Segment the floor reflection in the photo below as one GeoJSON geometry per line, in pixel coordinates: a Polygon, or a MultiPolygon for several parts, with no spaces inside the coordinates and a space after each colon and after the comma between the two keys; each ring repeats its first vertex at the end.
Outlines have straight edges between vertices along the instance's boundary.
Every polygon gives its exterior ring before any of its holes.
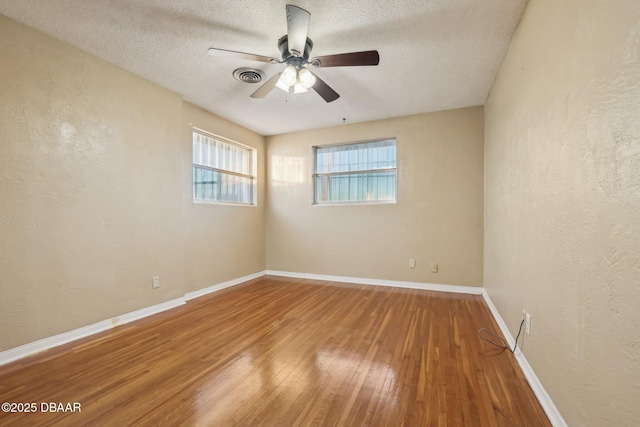
{"type": "Polygon", "coordinates": [[[314,349],[317,344],[309,343],[310,348],[305,351],[306,357],[300,357],[300,345],[293,336],[291,340],[278,335],[287,334],[285,329],[263,337],[253,349],[237,357],[226,366],[216,371],[194,394],[196,416],[194,420],[197,426],[226,425],[247,417],[247,406],[253,401],[252,410],[260,411],[269,406],[279,407],[301,401],[317,404],[322,400],[329,407],[334,400],[353,405],[355,401],[364,402],[377,401],[383,397],[389,410],[397,398],[395,370],[387,364],[371,360],[356,352],[350,352],[337,348],[314,349]],[[261,400],[263,408],[255,407],[255,402],[261,400]]]}
{"type": "Polygon", "coordinates": [[[193,396],[196,410],[195,422],[197,426],[224,425],[227,420],[233,419],[234,412],[243,406],[243,402],[254,398],[263,391],[263,377],[255,366],[249,354],[244,354],[234,360],[214,375],[203,385],[196,390],[193,396]]]}

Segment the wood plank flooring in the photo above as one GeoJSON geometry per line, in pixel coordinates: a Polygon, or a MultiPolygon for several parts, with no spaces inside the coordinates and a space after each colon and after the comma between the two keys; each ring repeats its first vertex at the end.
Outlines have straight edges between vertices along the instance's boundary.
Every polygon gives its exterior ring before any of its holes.
{"type": "Polygon", "coordinates": [[[500,331],[480,296],[292,279],[268,276],[191,301],[184,306],[0,367],[0,402],[36,403],[37,413],[0,413],[0,425],[95,426],[432,426],[546,426],[550,425],[511,353],[493,348],[476,336],[481,326],[500,331]],[[81,403],[81,412],[41,412],[41,402],[81,403]]]}

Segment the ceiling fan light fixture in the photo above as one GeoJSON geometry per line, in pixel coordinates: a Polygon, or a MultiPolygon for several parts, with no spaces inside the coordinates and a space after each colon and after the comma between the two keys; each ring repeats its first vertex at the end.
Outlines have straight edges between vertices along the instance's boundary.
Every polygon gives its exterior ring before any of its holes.
{"type": "Polygon", "coordinates": [[[284,91],[288,93],[289,91],[290,86],[287,85],[282,82],[282,78],[280,77],[281,78],[277,81],[275,86],[284,91]]]}
{"type": "Polygon", "coordinates": [[[302,83],[298,82],[294,85],[294,94],[303,93],[307,92],[308,91],[307,89],[302,83]]]}
{"type": "Polygon", "coordinates": [[[297,71],[295,67],[291,65],[288,65],[284,70],[279,80],[281,82],[285,85],[289,87],[295,84],[297,79],[297,71]]]}
{"type": "Polygon", "coordinates": [[[306,68],[301,68],[299,71],[298,75],[300,84],[306,89],[313,87],[316,81],[316,79],[312,72],[311,72],[306,68]]]}

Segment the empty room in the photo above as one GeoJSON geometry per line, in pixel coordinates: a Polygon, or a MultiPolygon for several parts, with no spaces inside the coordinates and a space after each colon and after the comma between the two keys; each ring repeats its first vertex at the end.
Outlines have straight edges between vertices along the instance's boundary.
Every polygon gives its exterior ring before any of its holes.
{"type": "Polygon", "coordinates": [[[636,0],[466,0],[354,1],[89,0],[0,0],[0,426],[640,426],[640,3],[636,0]]]}

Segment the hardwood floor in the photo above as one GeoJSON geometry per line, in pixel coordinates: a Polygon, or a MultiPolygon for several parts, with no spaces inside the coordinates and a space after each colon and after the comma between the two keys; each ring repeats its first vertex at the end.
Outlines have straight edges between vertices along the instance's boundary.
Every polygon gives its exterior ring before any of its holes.
{"type": "Polygon", "coordinates": [[[546,426],[550,424],[510,352],[496,350],[476,336],[481,326],[500,331],[480,296],[292,279],[268,276],[191,301],[184,306],[0,367],[0,402],[36,403],[37,413],[0,413],[0,425],[195,426],[529,426],[546,426]],[[80,403],[82,412],[41,412],[41,402],[80,403]]]}

